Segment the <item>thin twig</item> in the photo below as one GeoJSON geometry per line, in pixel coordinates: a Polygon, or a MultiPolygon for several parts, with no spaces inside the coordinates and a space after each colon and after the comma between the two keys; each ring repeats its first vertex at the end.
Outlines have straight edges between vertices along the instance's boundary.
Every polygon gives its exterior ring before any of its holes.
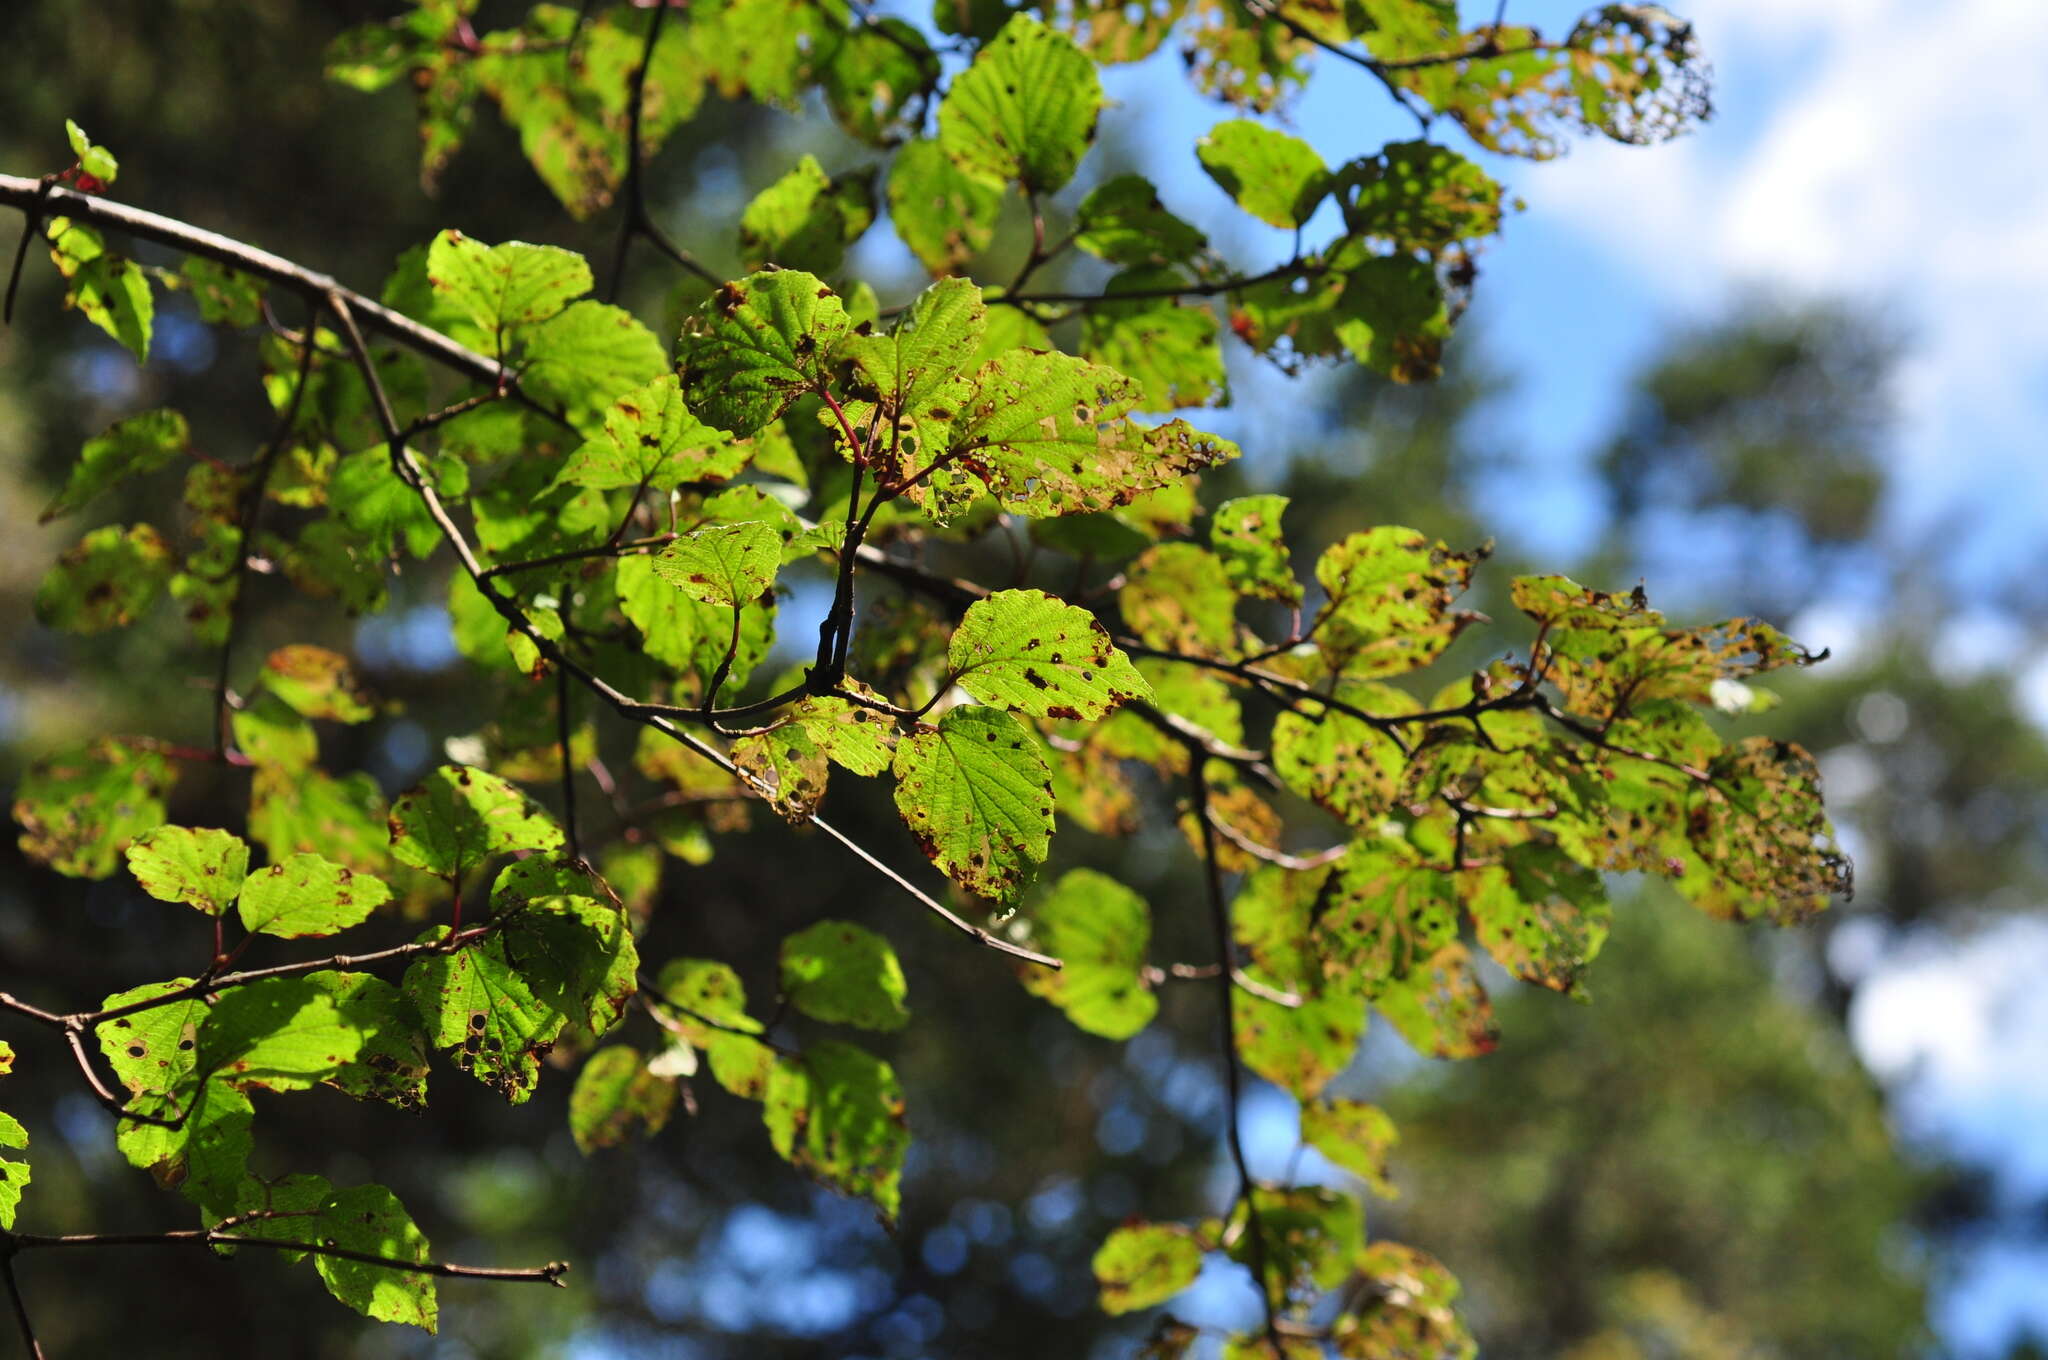
{"type": "MultiPolygon", "coordinates": [[[[1277,1314],[1267,1280],[1266,1243],[1256,1200],[1256,1187],[1239,1128],[1242,1079],[1238,1054],[1232,977],[1221,974],[1219,994],[1227,1099],[1225,1116],[1229,1147],[1239,1178],[1238,1196],[1245,1206],[1249,1235],[1249,1261],[1264,1313],[1266,1330],[1276,1356],[1284,1354],[1276,1328],[1277,1314]]],[[[1214,828],[1211,818],[1208,780],[1200,752],[1191,750],[1191,780],[1197,821],[1202,833],[1202,859],[1211,919],[1221,964],[1233,976],[1237,970],[1229,907],[1223,889],[1214,828]]]]}
{"type": "Polygon", "coordinates": [[[20,1330],[29,1360],[46,1360],[45,1352],[41,1346],[16,1277],[13,1264],[15,1248],[10,1238],[4,1247],[0,1247],[0,1275],[4,1277],[12,1308],[20,1330]]]}
{"type": "Polygon", "coordinates": [[[261,515],[269,480],[276,462],[290,440],[309,384],[316,351],[314,339],[321,308],[315,303],[308,317],[294,386],[272,436],[252,464],[237,518],[235,554],[229,576],[228,620],[220,651],[214,694],[214,750],[224,761],[227,757],[230,734],[229,679],[234,648],[244,615],[243,597],[248,585],[248,562],[251,543],[261,515]]]}
{"type": "Polygon", "coordinates": [[[558,1261],[531,1268],[476,1267],[444,1262],[419,1262],[317,1242],[287,1241],[210,1229],[194,1229],[142,1234],[79,1234],[56,1236],[14,1233],[8,1239],[15,1250],[112,1247],[253,1247],[285,1252],[300,1252],[382,1267],[402,1273],[495,1281],[541,1283],[561,1287],[561,1277],[571,1269],[567,1262],[558,1261]]]}

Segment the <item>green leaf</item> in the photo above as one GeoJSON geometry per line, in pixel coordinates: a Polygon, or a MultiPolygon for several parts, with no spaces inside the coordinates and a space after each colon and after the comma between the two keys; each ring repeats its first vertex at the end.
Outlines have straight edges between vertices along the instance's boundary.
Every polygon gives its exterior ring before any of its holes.
{"type": "Polygon", "coordinates": [[[715,1079],[734,1095],[753,1100],[763,1100],[776,1054],[767,1044],[752,1036],[761,1034],[762,1025],[746,1013],[744,985],[729,965],[712,960],[676,959],[665,965],[657,976],[658,999],[685,1009],[672,1016],[687,1041],[706,1051],[715,1079]]]}
{"type": "MultiPolygon", "coordinates": [[[[277,1241],[321,1245],[416,1265],[427,1265],[432,1259],[429,1243],[394,1194],[382,1185],[361,1185],[333,1192],[322,1177],[306,1177],[287,1189],[318,1196],[309,1204],[277,1202],[275,1218],[258,1217],[235,1228],[237,1234],[277,1241]]],[[[438,1313],[435,1276],[324,1254],[308,1253],[318,1274],[336,1299],[372,1319],[437,1329],[438,1313]]]]}
{"type": "Polygon", "coordinates": [[[47,226],[53,261],[69,285],[66,302],[135,355],[139,364],[147,359],[153,328],[153,297],[146,273],[131,260],[106,252],[96,231],[60,217],[51,219],[47,226]]]}
{"type": "Polygon", "coordinates": [[[1029,968],[1020,974],[1027,990],[1059,1007],[1078,1028],[1112,1039],[1129,1039],[1149,1024],[1159,1007],[1143,976],[1151,930],[1150,914],[1143,898],[1116,880],[1088,868],[1067,872],[1030,914],[1041,947],[1065,963],[1062,969],[1029,968]]]}
{"type": "Polygon", "coordinates": [[[804,822],[814,813],[827,787],[830,771],[826,755],[802,727],[784,723],[764,732],[752,734],[735,741],[730,751],[735,764],[766,791],[770,802],[790,822],[804,822]]]}
{"type": "Polygon", "coordinates": [[[1150,648],[1199,656],[1225,657],[1237,654],[1236,594],[1222,559],[1192,543],[1167,543],[1151,549],[1129,567],[1118,597],[1120,611],[1129,630],[1150,648]]]}
{"type": "Polygon", "coordinates": [[[1381,983],[1409,976],[1457,938],[1459,903],[1451,876],[1437,866],[1424,863],[1413,849],[1401,843],[1361,839],[1352,843],[1334,867],[1334,882],[1312,931],[1327,976],[1369,996],[1381,983]]]}
{"type": "Polygon", "coordinates": [[[209,915],[220,916],[241,891],[248,864],[248,844],[225,830],[162,826],[140,835],[126,849],[126,861],[138,884],[153,897],[165,901],[186,903],[209,915]]]}
{"type": "Polygon", "coordinates": [[[576,448],[556,475],[550,488],[569,485],[596,491],[646,486],[664,490],[682,482],[728,480],[744,467],[751,451],[725,434],[701,423],[685,406],[676,374],[665,375],[617,400],[604,414],[602,432],[576,448]]]}
{"type": "Polygon", "coordinates": [[[1135,409],[1161,411],[1228,402],[1228,390],[1216,317],[1208,307],[1169,296],[1145,296],[1117,301],[1116,294],[1139,294],[1188,287],[1187,280],[1174,269],[1139,268],[1119,273],[1104,286],[1103,301],[1085,311],[1080,349],[1086,358],[1112,368],[1137,382],[1143,391],[1135,409]]]}
{"type": "Polygon", "coordinates": [[[922,104],[907,115],[906,108],[915,98],[928,97],[940,74],[940,61],[918,28],[898,17],[872,17],[844,34],[843,39],[820,54],[818,77],[831,113],[845,131],[874,146],[891,146],[917,130],[922,104]]]}
{"type": "Polygon", "coordinates": [[[318,758],[317,735],[309,722],[294,711],[273,693],[257,694],[250,703],[230,713],[230,726],[236,747],[256,765],[295,774],[309,769],[318,758]]]}
{"type": "MultiPolygon", "coordinates": [[[[1374,831],[1393,807],[1407,758],[1394,736],[1347,713],[1329,709],[1320,714],[1291,709],[1276,718],[1270,745],[1274,770],[1291,790],[1313,801],[1349,825],[1363,831],[1374,831]]],[[[1412,709],[1413,701],[1388,687],[1355,685],[1344,688],[1343,697],[1354,706],[1392,718],[1412,709]]]]}
{"type": "MultiPolygon", "coordinates": [[[[986,334],[988,319],[980,289],[966,279],[942,279],[920,293],[886,336],[854,335],[843,342],[842,355],[854,364],[863,381],[905,432],[914,433],[935,427],[922,435],[927,442],[941,438],[946,423],[968,392],[961,377],[986,334]]],[[[899,475],[911,475],[939,451],[931,448],[913,448],[899,451],[899,475]]]]}
{"type": "Polygon", "coordinates": [[[1429,663],[1445,649],[1473,616],[1451,610],[1452,601],[1468,587],[1476,555],[1456,553],[1412,529],[1388,526],[1352,534],[1329,548],[1317,562],[1316,577],[1329,597],[1319,617],[1316,639],[1334,671],[1356,678],[1401,674],[1429,663]]]}
{"type": "Polygon", "coordinates": [[[1498,1045],[1499,1033],[1489,998],[1473,969],[1468,950],[1454,941],[1394,982],[1380,989],[1373,998],[1374,1004],[1419,1053],[1439,1058],[1456,1059],[1482,1056],[1498,1045]]]}
{"type": "Polygon", "coordinates": [[[278,1092],[300,1090],[334,1080],[360,1053],[367,1035],[342,1008],[329,974],[264,979],[224,992],[199,1025],[197,1055],[199,1069],[242,1088],[257,1087],[278,1092]]]}
{"type": "Polygon", "coordinates": [[[36,618],[48,626],[68,632],[89,633],[129,625],[158,598],[174,570],[173,554],[157,530],[146,523],[130,527],[108,526],[94,530],[60,556],[39,585],[34,601],[36,618]]]}
{"type": "Polygon", "coordinates": [[[83,158],[92,145],[89,137],[75,121],[67,118],[65,124],[69,146],[75,157],[83,158]]]}
{"type": "Polygon", "coordinates": [[[799,271],[765,271],[721,287],[687,323],[677,348],[684,396],[690,408],[714,426],[742,436],[753,434],[781,415],[798,396],[823,384],[828,365],[850,324],[840,299],[813,275],[799,271]]]}
{"type": "MultiPolygon", "coordinates": [[[[889,768],[897,742],[896,728],[884,714],[835,696],[805,696],[792,707],[789,717],[831,761],[859,775],[872,777],[889,768]]],[[[844,681],[845,685],[860,686],[858,681],[844,681]]]]}
{"type": "Polygon", "coordinates": [[[164,795],[173,781],[169,759],[134,739],[103,738],[47,756],[30,767],[18,785],[11,813],[23,830],[18,843],[25,856],[68,876],[95,879],[109,877],[120,864],[119,855],[136,836],[165,823],[164,795]]]}
{"type": "MultiPolygon", "coordinates": [[[[528,1099],[538,1079],[539,1061],[571,1021],[602,1035],[616,1023],[633,991],[638,958],[624,914],[606,904],[560,889],[579,878],[535,859],[514,864],[501,877],[496,897],[505,923],[486,939],[450,954],[428,954],[413,961],[404,978],[404,990],[426,1024],[430,1044],[452,1054],[456,1065],[516,1104],[528,1099]]],[[[423,940],[445,939],[446,929],[436,926],[423,940]]]]}
{"type": "Polygon", "coordinates": [[[935,729],[922,732],[899,744],[894,764],[897,807],[928,858],[970,892],[999,901],[1013,896],[1048,853],[1053,817],[1049,767],[1035,735],[1007,713],[990,707],[972,706],[949,709],[935,729]]]}
{"type": "Polygon", "coordinates": [[[955,78],[939,111],[939,143],[965,173],[993,183],[1016,181],[1034,193],[1052,193],[1067,184],[1093,136],[1103,96],[1094,63],[1067,38],[1028,14],[1013,15],[993,41],[982,48],[967,71],[955,78]]]}
{"type": "Polygon", "coordinates": [[[1264,1288],[1275,1308],[1284,1306],[1291,1296],[1312,1295],[1318,1290],[1334,1288],[1345,1280],[1353,1255],[1363,1246],[1364,1224],[1362,1209],[1354,1197],[1321,1187],[1296,1187],[1283,1189],[1254,1188],[1250,1203],[1239,1203],[1234,1216],[1243,1229],[1230,1244],[1229,1255],[1241,1263],[1256,1259],[1265,1263],[1264,1288]],[[1249,1214],[1255,1204],[1257,1216],[1249,1214]]]}
{"type": "Polygon", "coordinates": [[[1489,235],[1498,230],[1501,218],[1501,188],[1476,165],[1446,147],[1420,140],[1387,144],[1378,154],[1353,161],[1337,172],[1336,188],[1350,233],[1386,240],[1402,251],[1437,252],[1455,242],[1489,235]]]}
{"type": "Polygon", "coordinates": [[[811,1046],[800,1058],[777,1061],[768,1079],[762,1114],[775,1150],[794,1166],[843,1193],[866,1197],[876,1205],[886,1222],[893,1225],[900,1206],[899,1183],[903,1159],[910,1142],[901,1087],[890,1065],[859,1048],[834,1041],[811,1046]]]}
{"type": "Polygon", "coordinates": [[[782,995],[801,1012],[819,1020],[884,1031],[899,1029],[910,1019],[904,1003],[906,985],[898,959],[886,938],[851,922],[821,921],[783,940],[779,957],[782,995]]]}
{"type": "Polygon", "coordinates": [[[1152,697],[1149,685],[1088,611],[1036,590],[1002,590],[969,606],[948,647],[948,660],[959,686],[981,702],[1032,716],[1095,720],[1127,701],[1152,697]]]}
{"type": "Polygon", "coordinates": [[[661,578],[699,602],[735,608],[755,601],[770,587],[781,564],[783,540],[776,526],[760,522],[716,524],[681,536],[654,559],[654,570],[661,578]]]}
{"type": "Polygon", "coordinates": [[[660,339],[622,308],[584,299],[523,332],[526,366],[522,382],[530,394],[543,402],[562,405],[580,429],[600,420],[606,408],[623,395],[653,380],[669,367],[660,339]]]}
{"type": "Polygon", "coordinates": [[[1389,1199],[1398,1195],[1387,1176],[1386,1159],[1389,1148],[1398,1140],[1397,1130],[1384,1111],[1368,1103],[1348,1100],[1327,1100],[1303,1105],[1301,1122],[1303,1140],[1339,1166],[1361,1177],[1376,1194],[1389,1199]]]}
{"type": "Polygon", "coordinates": [[[211,1080],[199,1084],[172,1109],[151,1111],[172,1118],[183,1116],[177,1128],[122,1119],[117,1125],[116,1144],[131,1165],[148,1172],[161,1188],[176,1187],[206,1215],[217,1219],[233,1214],[254,1148],[252,1129],[255,1111],[247,1095],[225,1081],[211,1080]]]}
{"type": "Polygon", "coordinates": [[[1078,208],[1074,233],[1075,245],[1098,257],[1126,267],[1156,267],[1186,264],[1207,247],[1207,239],[1200,231],[1163,207],[1153,183],[1138,174],[1121,174],[1094,187],[1078,208]]]}
{"type": "Polygon", "coordinates": [[[1293,572],[1288,548],[1282,533],[1282,520],[1289,498],[1271,494],[1239,497],[1217,506],[1210,527],[1211,546],[1233,588],[1242,596],[1269,599],[1292,605],[1300,604],[1304,592],[1293,572]]]}
{"type": "Polygon", "coordinates": [[[148,473],[175,459],[188,448],[190,437],[185,417],[172,409],[150,411],[118,422],[102,434],[86,442],[64,488],[41,513],[38,523],[45,523],[83,507],[101,493],[130,477],[148,473]]]}
{"type": "Polygon", "coordinates": [[[1583,976],[1607,936],[1611,912],[1600,876],[1570,859],[1554,845],[1530,842],[1505,848],[1501,867],[1482,870],[1465,898],[1480,943],[1495,960],[1520,980],[1581,996],[1583,976]]]}
{"type": "Polygon", "coordinates": [[[1197,143],[1197,156],[1210,177],[1248,213],[1271,226],[1291,230],[1305,224],[1331,189],[1332,177],[1314,149],[1301,139],[1242,118],[1217,125],[1197,143]]]}
{"type": "Polygon", "coordinates": [[[600,1048],[585,1061],[569,1099],[570,1132],[578,1150],[587,1156],[599,1149],[619,1146],[656,1134],[667,1124],[678,1095],[676,1084],[650,1072],[641,1052],[621,1044],[600,1048]]]}
{"type": "Polygon", "coordinates": [[[1232,1003],[1239,1055],[1247,1068],[1304,1101],[1312,1098],[1349,1065],[1365,1027],[1365,1005],[1356,995],[1336,992],[1326,995],[1303,995],[1300,1006],[1288,1007],[1235,988],[1232,1003]]]}
{"type": "Polygon", "coordinates": [[[788,173],[756,195],[740,216],[739,239],[743,266],[751,272],[772,264],[816,274],[829,274],[838,269],[849,247],[873,224],[876,206],[871,172],[863,171],[829,178],[814,156],[806,155],[788,173]]]}
{"type": "Polygon", "coordinates": [[[261,319],[265,285],[263,280],[230,269],[204,257],[195,255],[186,257],[179,270],[204,321],[240,329],[257,324],[261,319]]]}
{"type": "Polygon", "coordinates": [[[261,679],[265,688],[303,717],[351,723],[365,722],[376,715],[376,708],[359,685],[345,656],[325,648],[304,644],[293,644],[274,650],[266,660],[261,679]]]}
{"type": "Polygon", "coordinates": [[[323,1079],[323,1083],[360,1100],[377,1100],[408,1110],[425,1106],[428,1042],[414,1006],[398,988],[370,974],[323,970],[305,975],[308,981],[329,993],[345,1024],[361,1035],[361,1044],[354,1058],[323,1079]]]}
{"type": "Polygon", "coordinates": [[[937,140],[913,139],[899,150],[891,166],[886,190],[891,220],[898,235],[929,271],[936,275],[955,273],[992,243],[1002,191],[962,171],[937,140]]]}
{"type": "Polygon", "coordinates": [[[251,876],[241,895],[238,914],[247,931],[289,938],[330,935],[360,923],[391,896],[382,880],[349,869],[312,854],[296,854],[251,876]]]}
{"type": "Polygon", "coordinates": [[[1177,420],[1156,428],[1140,428],[1123,419],[1143,396],[1137,384],[1110,369],[1068,355],[1014,349],[987,364],[977,376],[974,398],[954,420],[950,450],[981,476],[1005,507],[1032,517],[1111,509],[1211,465],[1237,457],[1237,448],[1228,442],[1196,431],[1177,420]]]}
{"type": "Polygon", "coordinates": [[[508,959],[523,971],[536,996],[594,1035],[604,1035],[621,1020],[636,990],[638,958],[629,920],[621,906],[586,895],[604,887],[580,866],[535,855],[510,864],[500,873],[492,895],[494,910],[507,922],[496,938],[502,942],[508,959]]]}
{"type": "Polygon", "coordinates": [[[1122,1314],[1161,1304],[1195,1282],[1205,1253],[1191,1230],[1181,1225],[1134,1223],[1114,1230],[1093,1256],[1092,1267],[1100,1288],[1099,1303],[1105,1313],[1122,1314]]]}
{"type": "Polygon", "coordinates": [[[1399,382],[1430,381],[1440,373],[1442,349],[1451,328],[1442,288],[1430,264],[1403,256],[1371,258],[1344,274],[1342,294],[1333,309],[1334,334],[1354,359],[1399,382]]]}
{"type": "Polygon", "coordinates": [[[1847,896],[1853,885],[1850,863],[1839,847],[1819,797],[1819,772],[1811,755],[1797,744],[1759,736],[1743,739],[1712,763],[1709,782],[1692,786],[1685,827],[1704,872],[1690,867],[1679,882],[1680,890],[1709,913],[1733,919],[1802,920],[1824,909],[1833,895],[1847,896]]]}
{"type": "Polygon", "coordinates": [[[549,851],[562,845],[563,834],[545,811],[508,782],[482,770],[450,764],[437,769],[393,803],[390,814],[392,854],[402,862],[452,880],[474,870],[493,855],[522,850],[549,851]]]}
{"type": "Polygon", "coordinates": [[[361,771],[336,778],[314,768],[294,774],[272,767],[259,767],[253,775],[249,819],[250,835],[275,862],[295,852],[320,853],[361,872],[378,872],[390,859],[387,808],[375,779],[361,771]]]}
{"type": "Polygon", "coordinates": [[[448,298],[485,332],[501,338],[510,329],[540,322],[561,312],[573,299],[591,290],[595,281],[584,258],[562,248],[511,241],[489,247],[454,230],[443,230],[429,246],[426,265],[429,282],[435,290],[448,298]]]}
{"type": "MultiPolygon", "coordinates": [[[[129,1103],[140,1113],[173,1119],[183,1112],[198,1065],[197,1040],[199,1027],[211,1013],[203,997],[187,996],[96,1024],[95,1034],[100,1048],[116,1078],[137,1098],[129,1103]]],[[[104,998],[100,1010],[114,1010],[181,990],[193,981],[189,978],[175,978],[140,986],[104,998]]]]}

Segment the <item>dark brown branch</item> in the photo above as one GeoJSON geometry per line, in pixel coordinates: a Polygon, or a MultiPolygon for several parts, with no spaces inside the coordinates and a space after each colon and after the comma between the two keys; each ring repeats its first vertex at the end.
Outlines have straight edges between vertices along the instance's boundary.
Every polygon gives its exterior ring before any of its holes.
{"type": "Polygon", "coordinates": [[[1284,1354],[1276,1328],[1277,1314],[1267,1280],[1266,1244],[1256,1198],[1256,1187],[1239,1128],[1242,1081],[1234,1012],[1233,977],[1238,972],[1229,906],[1224,894],[1210,805],[1209,787],[1200,751],[1190,749],[1191,779],[1196,819],[1201,830],[1203,869],[1211,919],[1221,966],[1219,996],[1227,1098],[1225,1115],[1228,1144],[1239,1178],[1238,1198],[1244,1203],[1250,1237],[1248,1259],[1264,1313],[1266,1330],[1276,1356],[1284,1354]]]}
{"type": "MultiPolygon", "coordinates": [[[[510,376],[502,364],[476,353],[427,326],[339,284],[336,280],[276,255],[182,221],[65,188],[49,189],[46,208],[85,223],[118,228],[136,237],[196,255],[285,287],[307,298],[341,297],[364,325],[475,380],[493,385],[510,376]]],[[[40,181],[0,174],[0,205],[28,212],[36,211],[40,181]]]]}
{"type": "Polygon", "coordinates": [[[13,1267],[14,1246],[9,1242],[0,1246],[0,1276],[3,1276],[13,1312],[20,1330],[29,1360],[46,1360],[46,1356],[37,1336],[13,1267]]]}

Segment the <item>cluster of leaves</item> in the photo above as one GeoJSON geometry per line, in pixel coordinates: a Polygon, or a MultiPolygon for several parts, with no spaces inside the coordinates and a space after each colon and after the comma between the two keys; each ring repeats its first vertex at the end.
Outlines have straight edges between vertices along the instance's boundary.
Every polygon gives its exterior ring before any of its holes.
{"type": "MultiPolygon", "coordinates": [[[[222,651],[212,746],[108,736],[38,761],[15,795],[24,851],[63,874],[106,878],[126,862],[145,892],[212,918],[212,964],[62,1016],[0,998],[54,1028],[93,1032],[121,1085],[121,1150],[195,1204],[211,1244],[258,1238],[306,1247],[335,1295],[372,1316],[433,1325],[433,1271],[424,1240],[386,1189],[249,1175],[255,1090],[332,1089],[419,1108],[433,1052],[515,1103],[531,1095],[550,1050],[584,1055],[569,1110],[586,1152],[660,1131],[699,1072],[760,1107],[769,1144],[797,1169],[895,1216],[909,1128],[905,1093],[886,1061],[839,1038],[797,1044],[787,1017],[885,1032],[906,1023],[904,974],[887,940],[851,922],[820,921],[782,941],[773,1014],[757,1017],[729,963],[689,957],[643,971],[636,944],[663,878],[704,862],[757,805],[845,840],[817,815],[829,785],[886,778],[908,834],[994,931],[886,873],[971,938],[1018,958],[1023,983],[1090,1033],[1126,1039],[1154,1020],[1159,986],[1205,969],[1153,961],[1151,906],[1112,877],[1078,868],[1037,889],[1061,826],[1125,833],[1146,813],[1177,820],[1205,867],[1233,1091],[1240,1065],[1302,1100],[1310,1142],[1378,1186],[1393,1129],[1375,1109],[1323,1097],[1376,1009],[1423,1053],[1470,1058],[1496,1041],[1475,950],[1531,983],[1576,994],[1606,932],[1605,873],[1663,874],[1716,916],[1797,920],[1848,886],[1804,751],[1764,739],[1725,744],[1712,715],[1758,702],[1748,677],[1813,658],[1762,623],[1675,627],[1643,602],[1544,576],[1515,581],[1520,649],[1470,674],[1421,682],[1476,617],[1456,606],[1481,558],[1396,526],[1354,532],[1296,574],[1275,495],[1201,506],[1198,475],[1238,450],[1184,422],[1133,418],[1224,399],[1217,297],[1241,341],[1279,360],[1344,353],[1402,379],[1433,373],[1476,243],[1499,226],[1502,192],[1472,161],[1429,141],[1401,141],[1332,169],[1304,142],[1247,117],[1220,124],[1195,149],[1203,169],[1255,220],[1297,232],[1334,199],[1342,233],[1263,275],[1238,275],[1136,175],[1095,184],[1064,235],[1046,230],[1047,200],[1074,180],[1104,104],[1096,64],[1141,57],[1182,25],[1205,87],[1255,112],[1283,97],[1312,48],[1350,57],[1492,148],[1542,152],[1561,118],[1626,136],[1695,60],[1684,27],[1651,8],[1609,5],[1558,45],[1501,25],[1463,35],[1438,0],[1367,0],[1337,9],[1268,5],[940,10],[936,25],[975,53],[951,81],[918,28],[807,0],[536,10],[519,29],[477,36],[465,0],[423,0],[401,18],[339,39],[332,73],[364,89],[407,77],[418,95],[427,175],[455,150],[479,93],[493,97],[572,214],[597,212],[710,91],[792,105],[813,85],[849,132],[895,152],[886,180],[803,161],[747,207],[738,240],[755,272],[716,287],[671,349],[631,312],[590,298],[592,270],[571,250],[444,233],[402,256],[376,304],[268,258],[210,247],[174,276],[119,261],[78,213],[43,224],[76,306],[143,356],[153,280],[192,287],[209,322],[255,324],[275,436],[245,464],[190,458],[175,522],[95,527],[57,561],[36,596],[42,622],[81,634],[137,624],[168,594],[199,645],[222,651]],[[451,631],[486,720],[451,764],[388,803],[369,775],[323,768],[319,724],[381,720],[344,656],[307,644],[280,649],[237,691],[232,647],[251,561],[354,614],[382,609],[393,564],[448,553],[451,631]],[[938,278],[898,307],[836,273],[885,193],[897,231],[938,278]],[[926,554],[1022,530],[1063,591],[988,588],[934,570],[926,554]],[[394,947],[235,971],[252,939],[325,937],[399,916],[442,920],[394,947]],[[247,835],[171,824],[179,775],[201,762],[248,772],[247,835]],[[969,278],[1011,187],[1029,204],[1034,243],[1000,291],[969,278]],[[832,600],[808,665],[777,651],[778,606],[807,573],[832,600]],[[1071,248],[1121,269],[1099,295],[1030,294],[1029,280],[1071,248]],[[617,827],[605,841],[578,827],[575,790],[588,779],[609,795],[617,827]],[[654,1042],[615,1038],[638,998],[654,1042]],[[300,330],[275,320],[280,297],[304,304],[300,330]],[[604,762],[630,738],[630,773],[604,762]]],[[[1242,1192],[1219,1219],[1123,1228],[1096,1261],[1108,1309],[1164,1302],[1216,1251],[1252,1267],[1267,1322],[1234,1356],[1465,1354],[1450,1276],[1420,1251],[1366,1239],[1362,1207],[1342,1192],[1255,1183],[1239,1156],[1242,1192]]],[[[183,416],[154,410],[89,440],[45,518],[77,514],[128,478],[163,476],[193,450],[183,416]]],[[[1182,1354],[1194,1331],[1165,1321],[1153,1354],[1182,1354]]],[[[621,242],[659,233],[632,197],[621,242]]]]}

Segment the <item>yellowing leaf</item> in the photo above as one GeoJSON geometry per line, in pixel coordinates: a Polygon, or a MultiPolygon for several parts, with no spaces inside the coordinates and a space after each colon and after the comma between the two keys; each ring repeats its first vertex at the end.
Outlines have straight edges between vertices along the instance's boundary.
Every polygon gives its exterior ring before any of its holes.
{"type": "Polygon", "coordinates": [[[1140,1223],[1124,1226],[1111,1233],[1093,1257],[1092,1268],[1100,1287],[1100,1305],[1106,1313],[1119,1314],[1150,1307],[1169,1299],[1193,1283],[1199,1273],[1204,1253],[1191,1231],[1180,1225],[1140,1223]]]}

